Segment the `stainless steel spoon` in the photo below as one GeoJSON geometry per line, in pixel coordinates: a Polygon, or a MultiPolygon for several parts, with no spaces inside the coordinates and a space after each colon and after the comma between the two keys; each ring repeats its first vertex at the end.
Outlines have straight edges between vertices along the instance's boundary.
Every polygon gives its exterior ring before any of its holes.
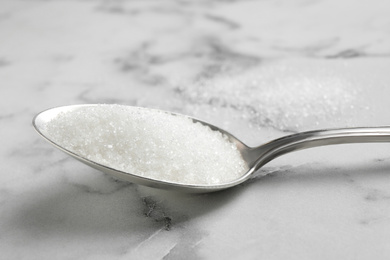
{"type": "Polygon", "coordinates": [[[231,142],[235,143],[243,158],[247,164],[249,170],[236,180],[214,185],[200,185],[182,184],[143,177],[127,172],[117,170],[87,159],[66,149],[49,138],[51,137],[44,134],[44,130],[48,123],[61,112],[68,112],[82,107],[93,107],[98,105],[93,104],[91,105],[76,105],[53,108],[42,112],[35,116],[33,120],[33,125],[38,133],[56,147],[82,162],[96,169],[114,176],[119,179],[142,185],[158,188],[174,190],[184,192],[194,193],[211,192],[226,189],[237,185],[249,179],[254,172],[270,161],[284,154],[294,151],[315,147],[335,144],[354,143],[390,142],[390,127],[372,127],[350,128],[312,131],[299,133],[286,136],[269,142],[257,147],[249,147],[229,133],[213,125],[197,119],[174,113],[166,112],[175,116],[181,116],[189,118],[204,125],[208,126],[213,130],[221,132],[227,136],[231,142]]]}

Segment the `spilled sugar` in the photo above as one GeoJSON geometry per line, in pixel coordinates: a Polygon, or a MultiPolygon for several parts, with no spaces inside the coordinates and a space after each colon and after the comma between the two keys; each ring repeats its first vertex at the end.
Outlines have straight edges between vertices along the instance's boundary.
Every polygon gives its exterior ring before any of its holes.
{"type": "Polygon", "coordinates": [[[73,111],[61,113],[47,124],[46,133],[50,139],[68,150],[100,164],[122,171],[149,178],[185,184],[201,184],[206,185],[224,183],[238,178],[247,171],[247,167],[237,149],[236,145],[230,142],[226,136],[199,123],[195,123],[190,119],[183,116],[174,116],[162,111],[118,105],[99,105],[94,107],[81,107],[73,111]]]}
{"type": "Polygon", "coordinates": [[[243,71],[232,73],[225,73],[198,81],[194,84],[183,84],[178,90],[181,100],[185,100],[186,106],[190,106],[189,110],[193,110],[198,107],[206,105],[210,108],[230,108],[238,111],[240,115],[255,125],[261,127],[271,127],[283,131],[301,131],[307,128],[330,127],[335,127],[348,122],[357,114],[356,110],[363,110],[358,104],[364,104],[362,100],[356,101],[358,90],[356,82],[351,81],[351,77],[347,73],[349,68],[330,61],[314,61],[305,59],[292,61],[268,63],[243,71]]]}

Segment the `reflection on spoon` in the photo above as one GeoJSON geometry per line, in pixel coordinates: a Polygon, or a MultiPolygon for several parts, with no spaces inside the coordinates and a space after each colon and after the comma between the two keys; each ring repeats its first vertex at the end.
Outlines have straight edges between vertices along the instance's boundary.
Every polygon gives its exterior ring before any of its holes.
{"type": "Polygon", "coordinates": [[[210,192],[225,189],[239,184],[250,178],[251,174],[268,162],[277,157],[289,152],[317,146],[346,143],[385,142],[390,142],[390,127],[356,128],[311,131],[296,134],[277,139],[258,147],[249,147],[227,132],[208,123],[183,115],[152,109],[118,105],[99,105],[94,104],[66,106],[50,109],[42,112],[33,119],[33,124],[38,133],[55,146],[73,157],[92,167],[126,181],[157,188],[169,189],[186,192],[210,192]]]}

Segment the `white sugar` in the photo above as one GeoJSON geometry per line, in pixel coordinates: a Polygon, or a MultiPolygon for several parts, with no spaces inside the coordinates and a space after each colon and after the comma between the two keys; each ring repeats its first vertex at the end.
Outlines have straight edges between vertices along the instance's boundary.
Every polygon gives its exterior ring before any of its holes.
{"type": "Polygon", "coordinates": [[[154,179],[186,184],[215,184],[224,183],[238,178],[247,171],[247,167],[235,145],[223,134],[199,123],[195,123],[190,119],[183,116],[173,116],[168,113],[160,111],[119,105],[99,105],[95,107],[81,107],[76,110],[60,114],[48,123],[46,133],[52,140],[68,150],[85,157],[94,162],[122,171],[154,179]]]}
{"type": "Polygon", "coordinates": [[[321,61],[297,60],[296,61],[280,62],[271,63],[236,73],[223,73],[212,78],[199,81],[194,84],[185,84],[179,89],[180,96],[192,110],[198,106],[207,105],[212,108],[231,108],[238,111],[240,115],[255,125],[262,127],[272,127],[284,131],[296,131],[311,128],[338,126],[337,120],[342,121],[344,125],[352,116],[356,115],[356,104],[363,103],[355,101],[358,90],[355,84],[342,71],[349,71],[340,66],[336,67],[334,63],[321,61]]]}

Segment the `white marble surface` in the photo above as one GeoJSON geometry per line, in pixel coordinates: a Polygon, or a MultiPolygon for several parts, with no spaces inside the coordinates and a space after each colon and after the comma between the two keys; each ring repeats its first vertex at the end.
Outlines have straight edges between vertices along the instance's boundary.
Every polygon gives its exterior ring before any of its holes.
{"type": "Polygon", "coordinates": [[[77,162],[49,145],[36,134],[31,125],[32,117],[40,111],[53,106],[84,103],[115,103],[159,108],[188,114],[214,123],[232,132],[250,145],[256,145],[292,132],[333,127],[390,125],[390,15],[390,2],[386,0],[359,0],[189,1],[63,0],[43,1],[1,0],[0,5],[0,137],[0,259],[390,259],[390,144],[356,144],[315,148],[279,158],[260,170],[252,180],[236,188],[215,194],[195,195],[176,194],[120,182],[77,162]]]}

